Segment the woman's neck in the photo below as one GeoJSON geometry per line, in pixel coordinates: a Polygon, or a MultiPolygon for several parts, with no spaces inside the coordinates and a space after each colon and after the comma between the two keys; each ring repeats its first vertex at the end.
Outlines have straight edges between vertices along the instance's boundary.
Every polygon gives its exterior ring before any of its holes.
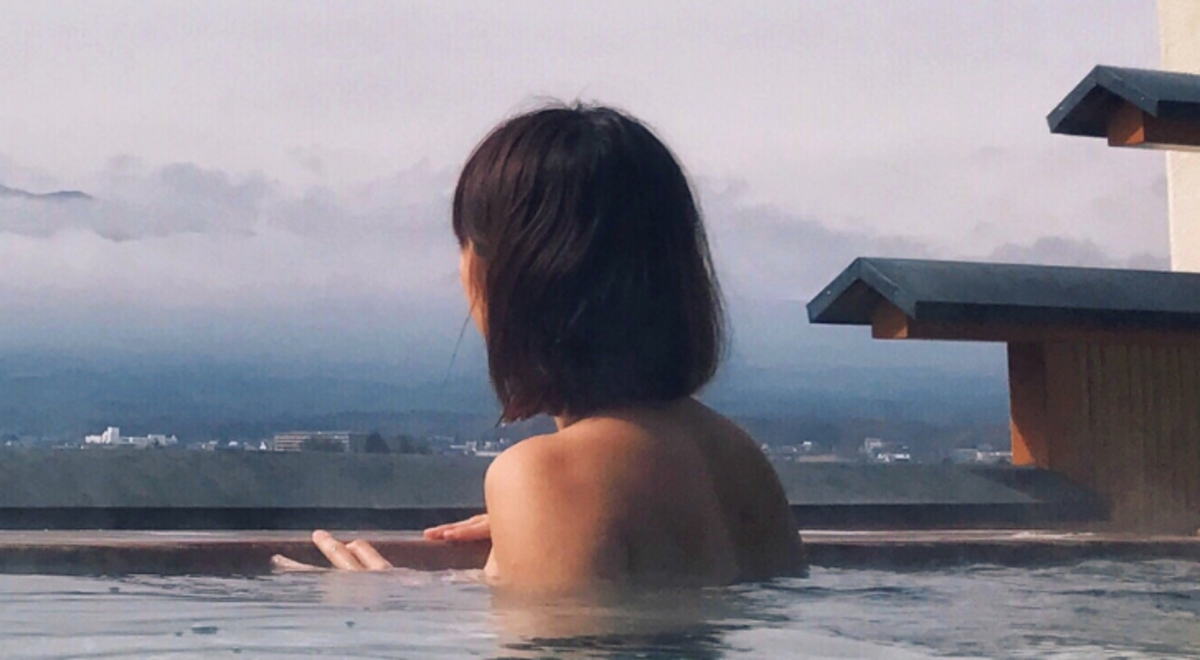
{"type": "Polygon", "coordinates": [[[552,417],[558,431],[562,431],[569,426],[579,421],[584,418],[566,414],[552,417]]]}
{"type": "Polygon", "coordinates": [[[553,417],[556,427],[560,431],[585,419],[597,417],[611,417],[624,418],[633,417],[648,411],[660,412],[664,410],[668,410],[693,401],[691,396],[671,401],[634,404],[613,409],[597,411],[591,414],[582,416],[565,413],[553,417]]]}

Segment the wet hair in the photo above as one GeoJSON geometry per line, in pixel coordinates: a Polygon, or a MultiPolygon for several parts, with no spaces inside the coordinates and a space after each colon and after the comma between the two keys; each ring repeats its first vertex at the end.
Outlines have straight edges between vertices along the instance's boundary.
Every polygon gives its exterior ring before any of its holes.
{"type": "Polygon", "coordinates": [[[667,401],[694,394],[714,376],[724,347],[724,311],[698,206],[682,168],[665,144],[637,119],[612,108],[580,105],[544,108],[511,118],[494,129],[473,151],[458,181],[453,200],[453,227],[461,247],[474,249],[479,266],[473,278],[482,293],[484,330],[491,379],[502,407],[502,420],[514,421],[540,414],[583,416],[622,406],[667,401]]]}

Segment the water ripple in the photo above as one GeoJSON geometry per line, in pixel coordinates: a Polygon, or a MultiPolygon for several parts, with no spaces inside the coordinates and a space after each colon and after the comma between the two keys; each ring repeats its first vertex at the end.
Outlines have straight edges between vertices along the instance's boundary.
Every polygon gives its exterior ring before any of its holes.
{"type": "Polygon", "coordinates": [[[1200,563],[1172,561],[1123,562],[1099,561],[1026,570],[984,565],[918,573],[815,568],[807,579],[782,579],[760,584],[683,593],[667,592],[619,603],[570,603],[504,604],[475,580],[462,574],[401,572],[385,575],[339,573],[295,574],[251,578],[138,576],[115,579],[42,576],[0,576],[0,644],[5,659],[23,660],[127,658],[286,658],[319,656],[349,658],[889,658],[1105,659],[1200,658],[1200,563]]]}

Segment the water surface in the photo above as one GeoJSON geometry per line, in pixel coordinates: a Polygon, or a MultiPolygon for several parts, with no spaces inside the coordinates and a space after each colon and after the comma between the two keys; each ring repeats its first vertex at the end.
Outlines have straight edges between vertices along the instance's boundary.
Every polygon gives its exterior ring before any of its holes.
{"type": "Polygon", "coordinates": [[[248,578],[135,576],[108,578],[0,575],[0,656],[13,659],[120,658],[794,658],[1087,658],[1200,658],[1200,564],[1180,561],[1094,562],[1027,570],[985,566],[926,572],[814,569],[810,577],[696,592],[659,592],[618,603],[510,602],[497,598],[469,572],[421,573],[401,570],[390,574],[297,573],[248,578]]]}

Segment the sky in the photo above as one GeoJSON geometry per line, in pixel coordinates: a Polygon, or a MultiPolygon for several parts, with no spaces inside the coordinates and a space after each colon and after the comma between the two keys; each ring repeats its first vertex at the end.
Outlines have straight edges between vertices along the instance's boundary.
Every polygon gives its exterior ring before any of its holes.
{"type": "Polygon", "coordinates": [[[209,2],[8,1],[0,33],[0,184],[35,192],[82,189],[95,200],[60,204],[0,198],[0,348],[199,351],[444,364],[464,316],[447,201],[459,168],[476,142],[502,118],[553,99],[614,104],[650,123],[684,162],[700,195],[742,352],[766,363],[817,350],[825,336],[803,327],[803,304],[858,255],[1163,268],[1168,254],[1164,159],[1160,152],[1108,149],[1102,141],[1049,135],[1044,116],[1096,63],[1155,68],[1159,60],[1154,0],[907,0],[715,2],[209,2]]]}

